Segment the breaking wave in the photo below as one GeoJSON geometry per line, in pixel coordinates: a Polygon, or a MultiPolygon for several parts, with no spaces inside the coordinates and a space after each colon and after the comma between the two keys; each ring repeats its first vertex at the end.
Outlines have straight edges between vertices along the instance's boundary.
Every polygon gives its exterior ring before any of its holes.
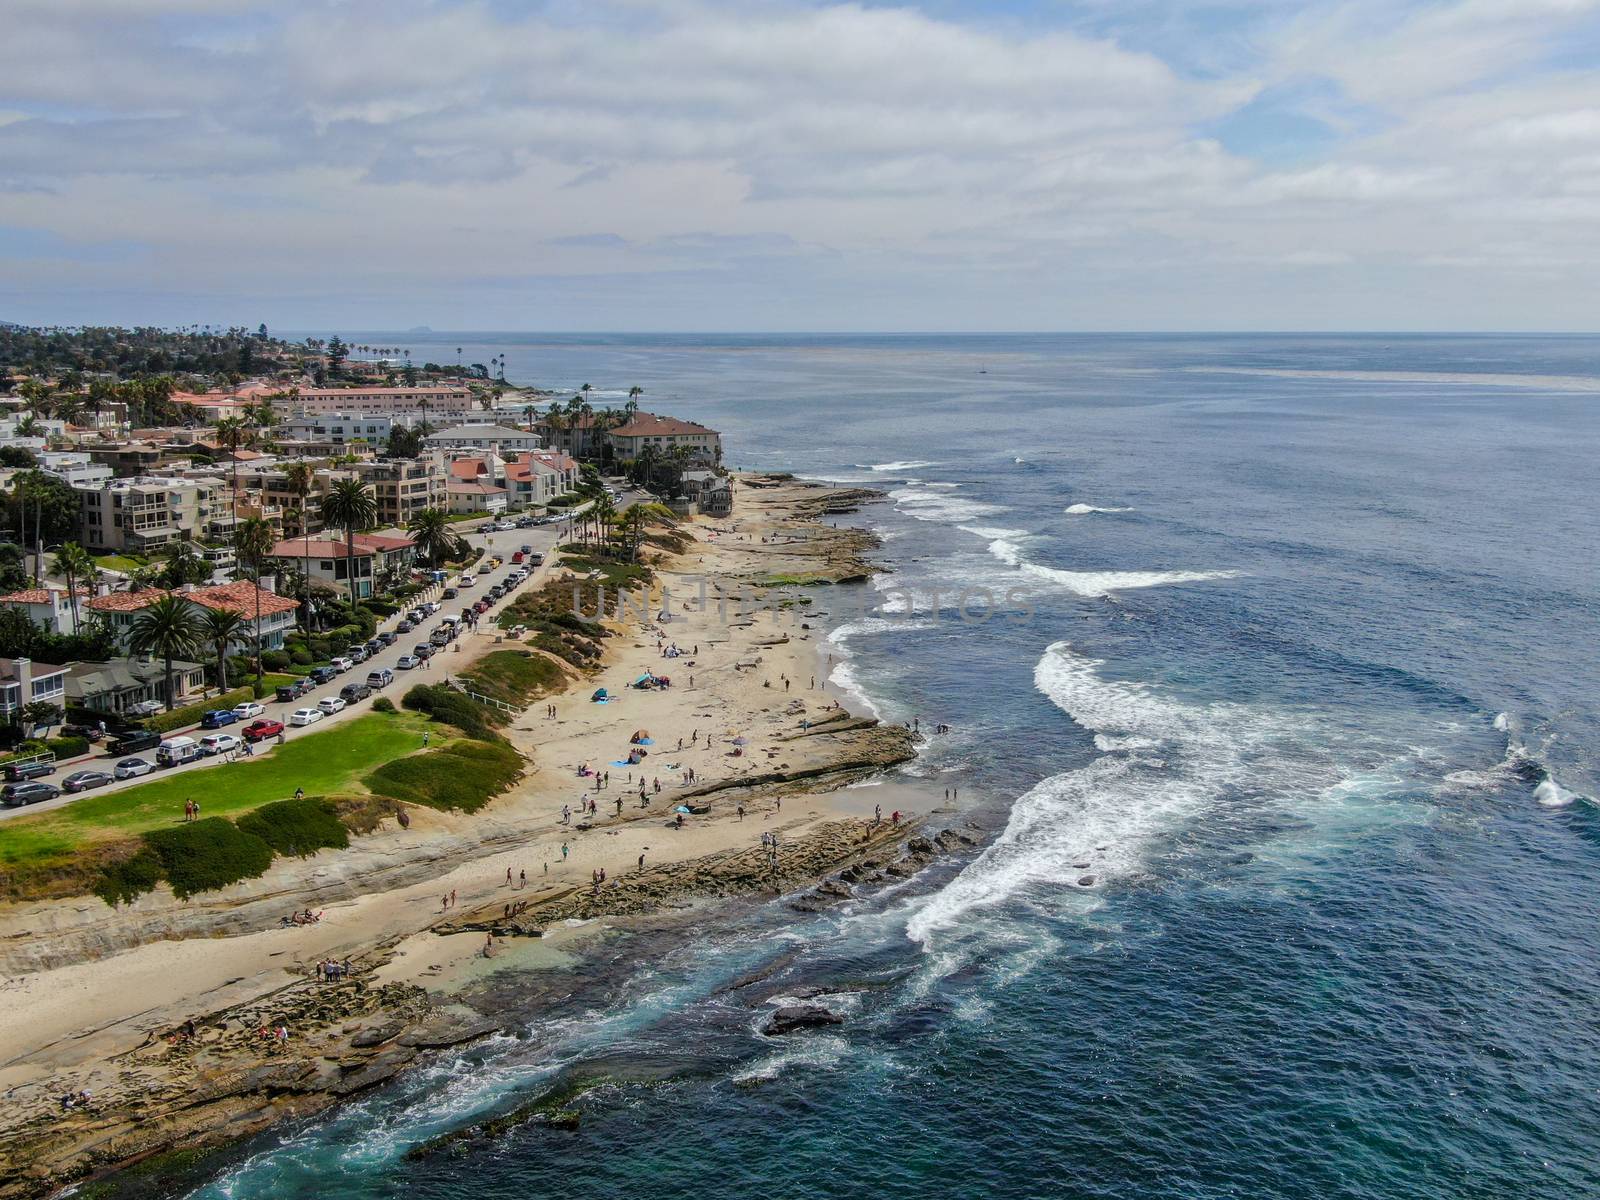
{"type": "Polygon", "coordinates": [[[877,472],[890,473],[921,469],[939,465],[937,461],[927,460],[905,460],[884,463],[867,465],[867,469],[877,472]]]}
{"type": "Polygon", "coordinates": [[[1005,506],[980,502],[952,495],[945,490],[932,490],[920,485],[895,489],[889,493],[899,511],[918,520],[951,523],[974,520],[1006,511],[1005,506]]]}
{"type": "Polygon", "coordinates": [[[1105,507],[1095,506],[1084,503],[1076,503],[1063,510],[1068,515],[1085,515],[1099,513],[1124,513],[1134,511],[1131,507],[1105,507]]]}

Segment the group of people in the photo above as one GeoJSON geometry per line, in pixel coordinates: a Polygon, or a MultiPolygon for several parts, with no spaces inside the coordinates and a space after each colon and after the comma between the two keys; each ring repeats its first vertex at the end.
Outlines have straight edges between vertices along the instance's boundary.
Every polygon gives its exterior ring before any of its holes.
{"type": "Polygon", "coordinates": [[[281,926],[304,926],[318,924],[322,916],[322,912],[313,913],[309,908],[284,917],[281,921],[281,926]]]}
{"type": "Polygon", "coordinates": [[[319,962],[316,967],[316,973],[319,981],[328,982],[336,982],[349,977],[352,973],[352,968],[348,958],[341,961],[329,958],[319,962]]]}
{"type": "Polygon", "coordinates": [[[192,799],[186,799],[184,806],[184,819],[185,823],[193,822],[198,820],[200,815],[200,806],[198,802],[192,799]]]}

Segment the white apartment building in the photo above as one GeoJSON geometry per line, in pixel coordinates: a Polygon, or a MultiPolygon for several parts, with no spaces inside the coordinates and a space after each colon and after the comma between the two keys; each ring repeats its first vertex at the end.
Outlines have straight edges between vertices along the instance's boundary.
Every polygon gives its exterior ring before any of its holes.
{"type": "Polygon", "coordinates": [[[542,447],[542,441],[538,434],[501,425],[464,423],[431,433],[426,440],[427,447],[451,451],[490,451],[503,457],[512,453],[536,451],[542,447]]]}
{"type": "Polygon", "coordinates": [[[63,480],[74,487],[99,486],[111,480],[115,473],[105,464],[94,462],[86,452],[53,452],[47,451],[38,454],[40,470],[63,480]]]}
{"type": "Polygon", "coordinates": [[[431,423],[462,418],[474,411],[469,389],[439,385],[410,387],[373,387],[301,389],[298,395],[287,402],[292,411],[300,415],[322,415],[417,414],[425,417],[431,423]]]}

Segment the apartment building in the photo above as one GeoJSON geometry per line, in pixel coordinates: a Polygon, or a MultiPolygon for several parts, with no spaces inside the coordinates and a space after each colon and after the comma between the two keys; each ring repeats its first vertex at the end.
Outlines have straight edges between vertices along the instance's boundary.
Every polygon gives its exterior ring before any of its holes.
{"type": "Polygon", "coordinates": [[[381,449],[388,441],[394,426],[411,424],[406,415],[382,413],[361,413],[340,412],[324,414],[304,414],[291,417],[279,424],[276,429],[282,439],[338,448],[361,444],[373,449],[381,449]]]}
{"type": "Polygon", "coordinates": [[[227,485],[221,480],[144,476],[74,489],[80,501],[80,540],[87,549],[105,552],[147,552],[180,540],[199,540],[208,535],[214,521],[228,517],[227,485]]]}
{"type": "Polygon", "coordinates": [[[681,446],[688,451],[688,461],[698,465],[715,465],[721,461],[720,433],[693,422],[638,411],[627,423],[607,431],[605,436],[613,448],[617,459],[624,461],[637,459],[648,447],[665,456],[681,446]]]}
{"type": "Polygon", "coordinates": [[[414,413],[435,424],[465,416],[473,411],[472,395],[468,389],[439,385],[408,387],[373,387],[301,389],[298,395],[287,400],[286,405],[295,413],[302,416],[341,414],[353,415],[414,413]]]}
{"type": "Polygon", "coordinates": [[[89,454],[78,452],[47,452],[38,453],[39,468],[42,472],[60,479],[75,487],[98,486],[112,480],[114,473],[109,466],[94,461],[89,454]]]}
{"type": "Polygon", "coordinates": [[[425,442],[429,448],[450,451],[490,451],[502,455],[514,452],[526,452],[540,449],[543,444],[538,434],[525,430],[511,428],[503,425],[464,423],[429,434],[425,442]]]}
{"type": "Polygon", "coordinates": [[[29,703],[44,702],[64,707],[68,668],[34,661],[27,658],[0,658],[0,719],[15,720],[22,709],[29,703]]]}
{"type": "Polygon", "coordinates": [[[379,525],[405,528],[418,513],[429,508],[444,508],[448,502],[447,477],[439,460],[427,458],[416,460],[394,458],[353,464],[354,473],[374,492],[379,525]]]}

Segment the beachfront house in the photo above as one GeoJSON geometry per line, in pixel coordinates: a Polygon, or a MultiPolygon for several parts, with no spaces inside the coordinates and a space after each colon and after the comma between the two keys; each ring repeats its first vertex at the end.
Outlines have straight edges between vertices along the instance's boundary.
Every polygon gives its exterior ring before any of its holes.
{"type": "Polygon", "coordinates": [[[136,592],[118,592],[90,599],[84,607],[106,619],[120,647],[125,650],[139,614],[157,600],[170,594],[179,596],[199,610],[233,611],[246,619],[240,635],[230,644],[230,653],[253,650],[255,639],[255,623],[259,615],[261,644],[264,650],[281,648],[289,631],[293,629],[298,602],[248,581],[236,582],[197,588],[179,588],[172,592],[161,589],[148,589],[136,592]]]}
{"type": "MultiPolygon", "coordinates": [[[[157,659],[123,657],[104,662],[73,663],[66,669],[65,700],[68,704],[113,716],[129,714],[139,706],[153,703],[164,705],[166,681],[165,664],[157,659]]],[[[208,688],[208,670],[203,664],[176,659],[172,664],[175,704],[180,706],[201,696],[208,688]]]]}
{"type": "Polygon", "coordinates": [[[23,708],[28,704],[38,702],[50,703],[64,708],[66,701],[66,687],[67,667],[32,661],[25,658],[0,658],[0,719],[7,723],[16,723],[23,708]]]}
{"type": "MultiPolygon", "coordinates": [[[[21,611],[33,625],[53,634],[70,634],[77,631],[70,596],[63,587],[45,586],[37,588],[29,588],[0,596],[0,606],[21,611]]],[[[84,607],[90,596],[88,592],[79,591],[79,615],[84,616],[84,607]]]]}
{"type": "Polygon", "coordinates": [[[713,517],[726,517],[731,514],[733,506],[732,488],[727,480],[720,478],[717,482],[700,490],[698,502],[700,513],[713,517]]]}
{"type": "Polygon", "coordinates": [[[278,542],[271,551],[270,560],[295,568],[314,586],[348,595],[352,566],[357,598],[365,598],[374,595],[376,582],[410,569],[416,558],[415,540],[404,534],[357,533],[354,537],[354,555],[349,557],[344,538],[327,534],[304,538],[292,538],[278,542]]]}
{"type": "Polygon", "coordinates": [[[713,466],[721,461],[720,433],[690,421],[638,411],[625,423],[606,432],[605,437],[612,447],[617,460],[625,462],[639,458],[648,447],[662,457],[668,457],[680,446],[687,452],[687,461],[690,465],[713,466]]]}
{"type": "Polygon", "coordinates": [[[449,510],[452,514],[466,515],[479,514],[493,515],[506,511],[508,504],[507,489],[491,483],[452,479],[448,486],[449,510]]]}

